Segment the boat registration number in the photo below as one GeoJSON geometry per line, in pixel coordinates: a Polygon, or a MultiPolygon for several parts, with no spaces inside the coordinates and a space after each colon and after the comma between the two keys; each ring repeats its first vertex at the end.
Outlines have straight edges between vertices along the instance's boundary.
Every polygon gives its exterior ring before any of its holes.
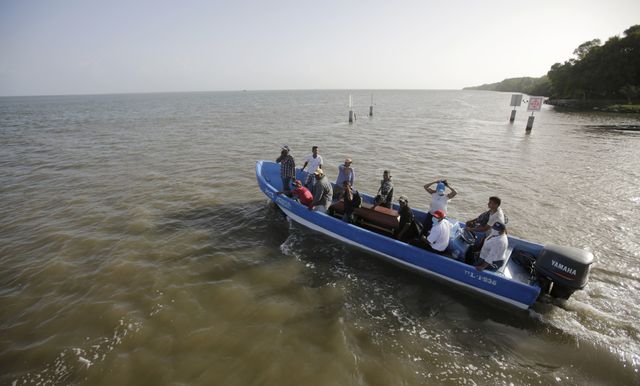
{"type": "Polygon", "coordinates": [[[496,280],[473,271],[465,270],[465,275],[473,279],[495,286],[497,285],[497,280],[496,280]]]}

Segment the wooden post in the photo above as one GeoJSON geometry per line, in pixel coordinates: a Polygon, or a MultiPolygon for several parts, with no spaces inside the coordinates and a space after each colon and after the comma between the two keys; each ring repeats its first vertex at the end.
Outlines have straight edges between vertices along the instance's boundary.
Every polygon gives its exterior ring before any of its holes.
{"type": "Polygon", "coordinates": [[[522,101],[522,94],[512,94],[511,98],[511,102],[510,105],[513,106],[513,109],[510,116],[509,122],[512,123],[514,122],[516,114],[516,107],[521,105],[522,101]]]}
{"type": "Polygon", "coordinates": [[[529,99],[528,106],[527,110],[532,112],[528,119],[526,129],[527,132],[530,132],[532,130],[534,119],[534,112],[536,111],[540,111],[544,100],[544,97],[531,97],[530,95],[529,99]]]}
{"type": "Polygon", "coordinates": [[[355,117],[354,117],[352,105],[352,96],[350,93],[349,98],[349,123],[353,123],[355,117]]]}
{"type": "Polygon", "coordinates": [[[533,112],[532,111],[532,115],[528,117],[528,119],[526,127],[526,131],[531,131],[533,126],[535,116],[534,118],[533,112]]]}

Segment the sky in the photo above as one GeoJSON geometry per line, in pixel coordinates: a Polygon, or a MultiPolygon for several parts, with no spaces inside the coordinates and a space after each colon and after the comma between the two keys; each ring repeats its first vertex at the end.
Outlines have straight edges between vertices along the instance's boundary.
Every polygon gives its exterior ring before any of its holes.
{"type": "Polygon", "coordinates": [[[0,96],[239,90],[342,89],[455,89],[499,81],[512,77],[544,75],[554,63],[570,59],[575,48],[585,41],[597,38],[603,42],[640,22],[640,0],[552,0],[523,1],[479,0],[475,1],[383,0],[259,1],[255,0],[105,1],[81,0],[0,0],[0,96]]]}

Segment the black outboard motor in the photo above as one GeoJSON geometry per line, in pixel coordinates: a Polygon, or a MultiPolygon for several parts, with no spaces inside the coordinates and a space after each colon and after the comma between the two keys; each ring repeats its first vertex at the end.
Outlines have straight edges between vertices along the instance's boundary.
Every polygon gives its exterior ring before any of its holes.
{"type": "Polygon", "coordinates": [[[590,267],[593,262],[593,253],[584,250],[571,247],[546,244],[535,262],[534,269],[542,285],[542,290],[541,294],[549,292],[551,296],[556,298],[567,299],[577,290],[583,289],[587,284],[590,267]]]}

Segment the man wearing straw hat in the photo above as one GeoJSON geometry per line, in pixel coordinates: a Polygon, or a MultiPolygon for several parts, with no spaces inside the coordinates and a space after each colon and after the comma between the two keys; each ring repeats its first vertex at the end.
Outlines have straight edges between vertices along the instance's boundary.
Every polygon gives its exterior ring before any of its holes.
{"type": "Polygon", "coordinates": [[[336,180],[335,185],[336,189],[334,197],[336,199],[340,199],[343,191],[342,187],[344,182],[347,181],[352,189],[355,189],[354,185],[355,179],[355,174],[354,170],[351,166],[352,162],[351,158],[345,158],[344,164],[338,165],[338,176],[336,180]]]}
{"type": "Polygon", "coordinates": [[[312,209],[316,211],[325,213],[331,204],[332,200],[333,192],[332,186],[328,179],[321,168],[317,168],[314,174],[316,181],[315,185],[313,189],[313,201],[309,209],[312,209]]]}

